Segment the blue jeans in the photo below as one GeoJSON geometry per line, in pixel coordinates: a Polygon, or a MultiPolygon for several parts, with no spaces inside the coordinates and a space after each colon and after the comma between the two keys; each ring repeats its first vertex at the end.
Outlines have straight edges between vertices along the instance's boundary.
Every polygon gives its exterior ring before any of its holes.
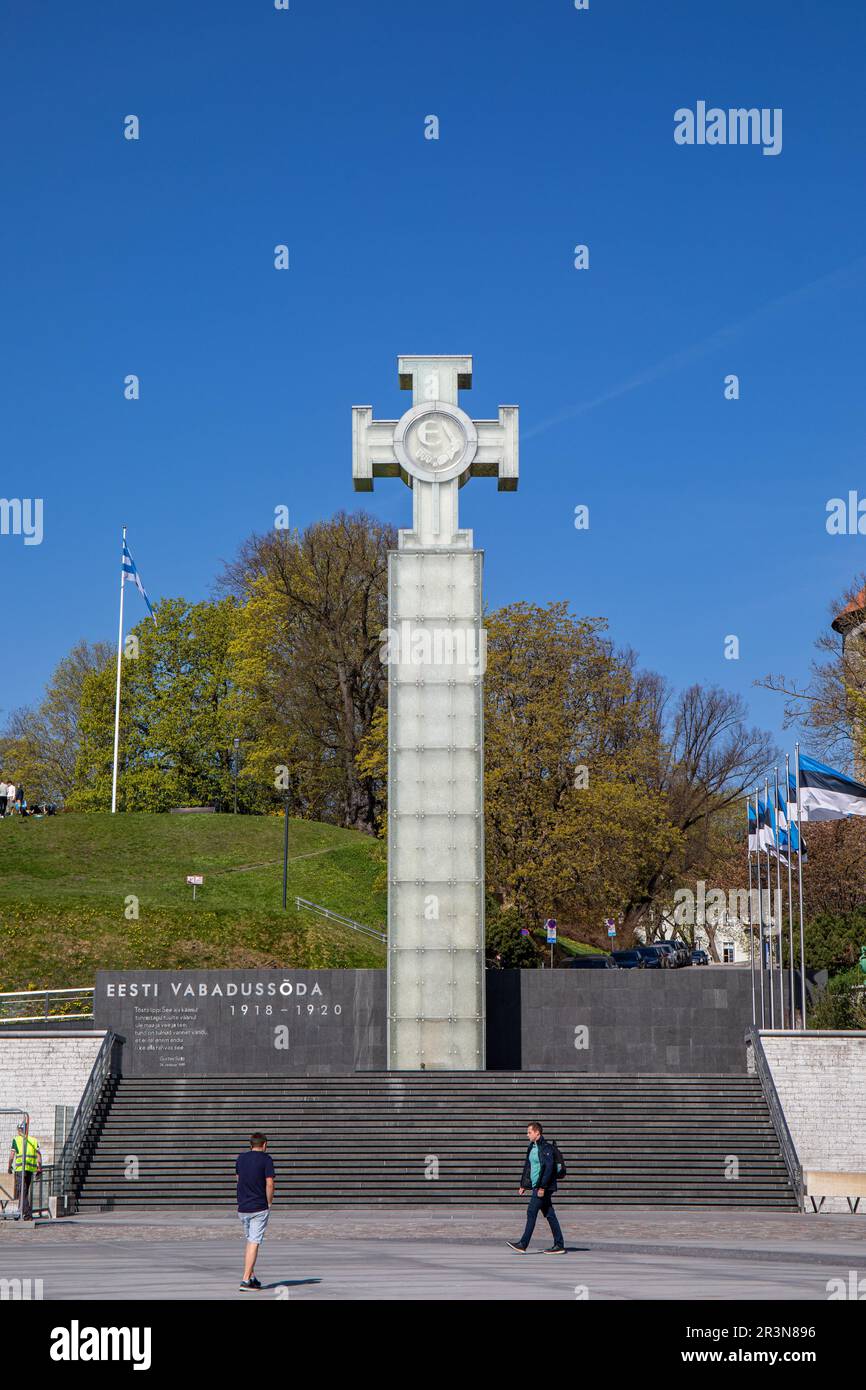
{"type": "Polygon", "coordinates": [[[555,1246],[564,1245],[563,1235],[552,1202],[552,1197],[547,1190],[542,1198],[534,1190],[528,1203],[526,1225],[519,1244],[528,1247],[533,1234],[538,1214],[541,1213],[548,1221],[555,1246]]]}

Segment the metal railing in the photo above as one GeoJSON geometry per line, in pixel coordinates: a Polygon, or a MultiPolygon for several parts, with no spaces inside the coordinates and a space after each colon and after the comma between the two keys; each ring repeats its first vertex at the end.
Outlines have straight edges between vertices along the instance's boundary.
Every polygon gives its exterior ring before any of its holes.
{"type": "Polygon", "coordinates": [[[303,898],[295,896],[296,909],[309,911],[330,921],[365,935],[383,944],[387,942],[387,937],[385,933],[359,923],[345,916],[303,898]]]}
{"type": "Polygon", "coordinates": [[[99,1126],[121,1075],[122,1047],[126,1038],[109,1031],[105,1036],[92,1068],[61,1154],[55,1158],[54,1193],[66,1206],[77,1197],[76,1185],[90,1156],[90,1152],[98,1135],[99,1126]]]}
{"type": "Polygon", "coordinates": [[[58,989],[0,992],[0,1025],[61,1019],[70,1020],[93,1019],[94,987],[82,987],[77,989],[58,989]]]}
{"type": "Polygon", "coordinates": [[[746,1031],[747,1046],[751,1046],[756,1069],[780,1146],[781,1153],[786,1166],[800,1211],[805,1212],[805,1190],[802,1166],[782,1108],[758,1029],[752,1025],[746,1031]]]}

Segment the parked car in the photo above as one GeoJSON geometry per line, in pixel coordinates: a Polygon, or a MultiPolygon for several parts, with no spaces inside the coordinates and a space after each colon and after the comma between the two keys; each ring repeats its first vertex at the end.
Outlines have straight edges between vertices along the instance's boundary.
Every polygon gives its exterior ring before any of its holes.
{"type": "Polygon", "coordinates": [[[691,963],[691,947],[681,940],[673,939],[672,943],[677,953],[681,966],[689,966],[691,963]]]}
{"type": "Polygon", "coordinates": [[[644,967],[648,969],[660,969],[665,967],[666,963],[665,953],[659,951],[655,945],[639,945],[635,949],[644,961],[644,967]]]}
{"type": "Polygon", "coordinates": [[[645,968],[645,962],[637,949],[624,949],[611,952],[612,959],[616,962],[617,967],[621,969],[626,969],[645,968]]]}
{"type": "Polygon", "coordinates": [[[659,952],[663,954],[665,964],[667,968],[678,968],[680,964],[680,959],[679,954],[671,941],[660,941],[654,943],[659,952]]]}
{"type": "Polygon", "coordinates": [[[582,955],[574,958],[570,963],[570,968],[587,969],[618,969],[617,962],[607,955],[582,955]]]}
{"type": "Polygon", "coordinates": [[[693,965],[709,965],[710,962],[708,954],[704,950],[695,948],[691,953],[691,961],[693,965]]]}

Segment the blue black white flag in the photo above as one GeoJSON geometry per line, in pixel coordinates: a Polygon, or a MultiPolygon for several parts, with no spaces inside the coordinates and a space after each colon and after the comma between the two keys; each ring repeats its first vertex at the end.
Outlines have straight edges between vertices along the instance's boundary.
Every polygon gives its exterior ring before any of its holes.
{"type": "Polygon", "coordinates": [[[758,850],[757,817],[754,805],[750,798],[747,802],[748,820],[748,851],[750,855],[758,850]]]}
{"type": "Polygon", "coordinates": [[[757,832],[757,848],[761,852],[774,848],[774,839],[772,830],[770,826],[767,803],[759,796],[758,801],[757,832]]]}
{"type": "Polygon", "coordinates": [[[124,581],[133,583],[144,600],[148,608],[151,617],[156,622],[155,615],[131,554],[124,538],[123,544],[122,567],[124,581]]]}
{"type": "MultiPolygon", "coordinates": [[[[800,811],[803,822],[817,822],[866,815],[866,785],[802,753],[799,759],[800,785],[799,789],[800,811]]],[[[797,817],[796,782],[793,772],[789,777],[788,820],[797,817]]]]}
{"type": "Polygon", "coordinates": [[[784,833],[780,828],[776,811],[774,794],[771,790],[765,808],[765,847],[774,857],[778,857],[781,861],[787,863],[786,853],[787,849],[784,833]]]}
{"type": "MultiPolygon", "coordinates": [[[[789,817],[790,805],[784,789],[781,785],[778,790],[777,822],[780,848],[786,856],[789,850],[795,854],[800,852],[800,838],[796,820],[789,817]]],[[[805,851],[802,858],[806,862],[808,857],[805,851]]],[[[793,808],[796,817],[796,801],[793,808]]],[[[793,773],[789,779],[793,782],[793,773]]]]}

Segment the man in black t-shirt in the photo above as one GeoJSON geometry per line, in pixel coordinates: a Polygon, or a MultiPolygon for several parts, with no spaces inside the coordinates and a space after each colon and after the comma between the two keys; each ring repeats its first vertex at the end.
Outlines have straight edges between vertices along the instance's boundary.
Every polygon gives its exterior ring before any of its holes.
{"type": "Polygon", "coordinates": [[[253,1276],[258,1253],[268,1222],[274,1194],[275,1170],[273,1160],[267,1152],[267,1137],[258,1131],[250,1136],[250,1150],[238,1155],[236,1161],[238,1214],[244,1227],[246,1242],[244,1273],[239,1289],[243,1291],[256,1291],[261,1289],[261,1283],[253,1276]]]}

